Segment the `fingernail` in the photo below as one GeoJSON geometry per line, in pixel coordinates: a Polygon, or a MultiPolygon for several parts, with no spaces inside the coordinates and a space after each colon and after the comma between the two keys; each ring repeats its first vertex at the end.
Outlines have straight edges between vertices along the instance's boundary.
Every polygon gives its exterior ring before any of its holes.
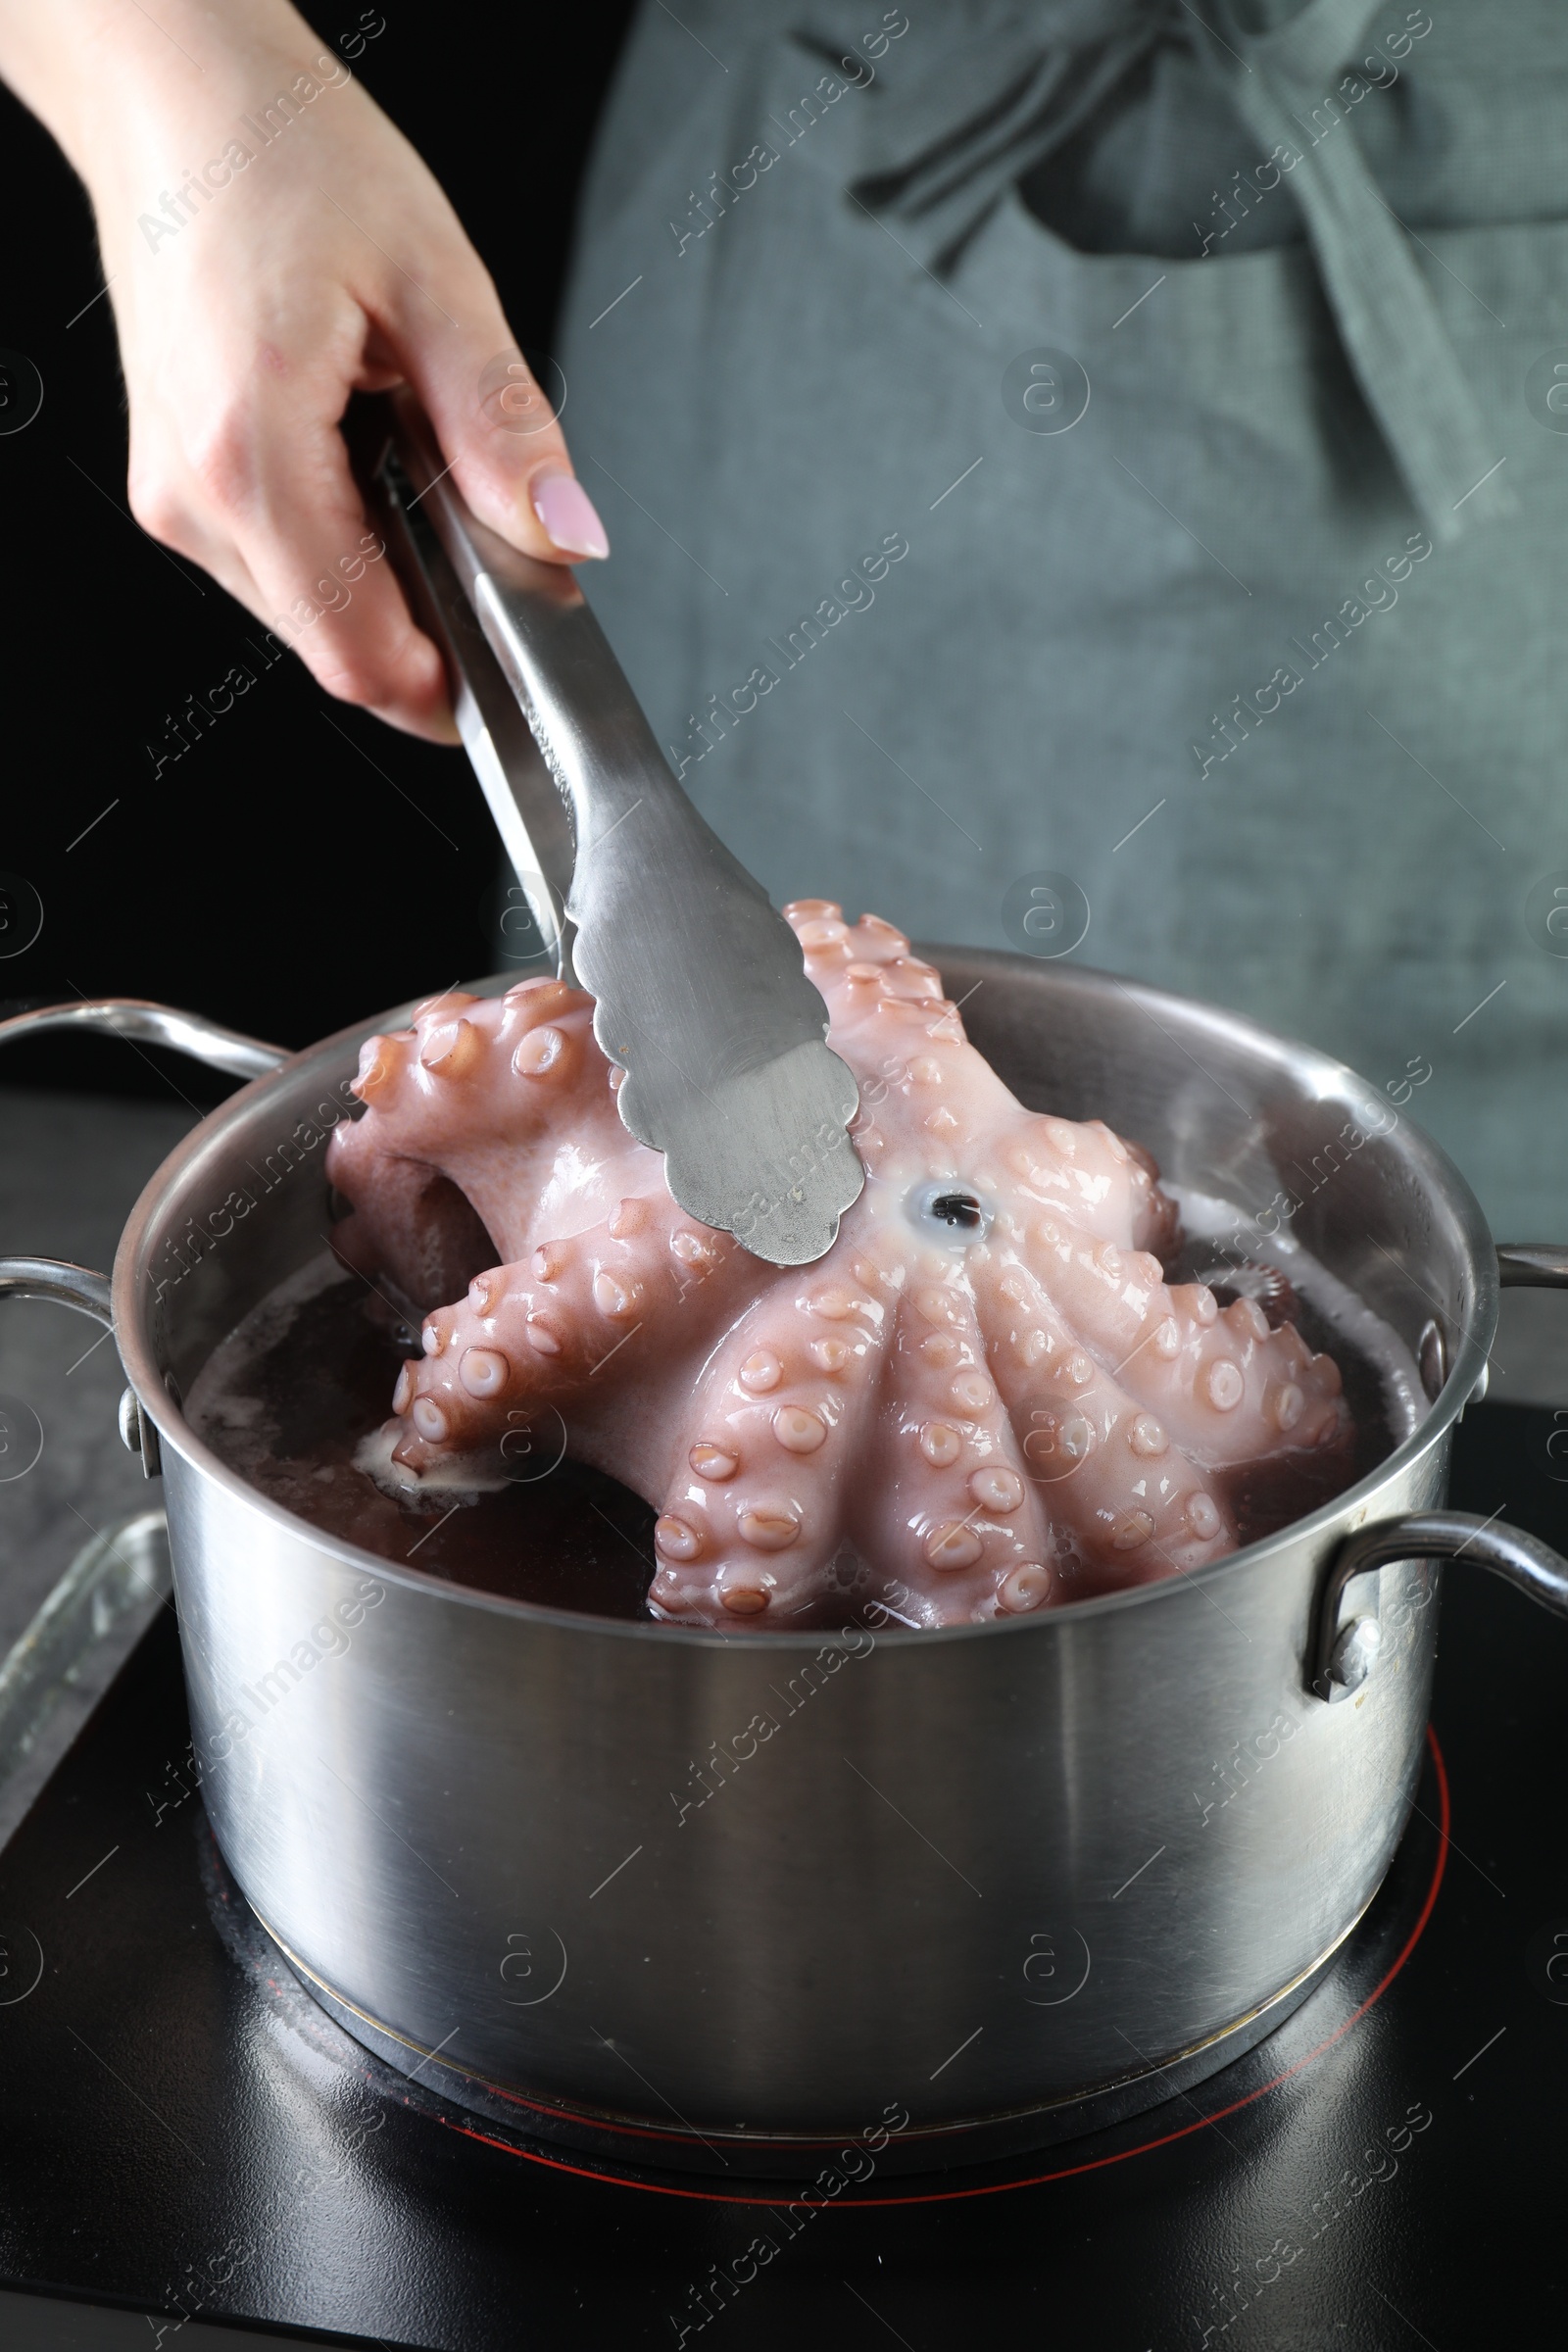
{"type": "Polygon", "coordinates": [[[610,549],[605,527],[586,493],[572,475],[558,471],[537,476],[530,489],[534,511],[554,546],[564,552],[597,559],[608,557],[610,549]]]}

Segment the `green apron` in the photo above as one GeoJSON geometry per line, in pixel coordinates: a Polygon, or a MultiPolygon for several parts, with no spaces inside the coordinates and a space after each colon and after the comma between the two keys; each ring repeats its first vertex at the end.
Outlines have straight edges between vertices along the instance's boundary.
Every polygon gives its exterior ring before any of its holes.
{"type": "Polygon", "coordinates": [[[1568,18],[1557,0],[1437,0],[1431,12],[1345,0],[1228,16],[1135,0],[882,9],[871,0],[739,0],[641,18],[599,137],[564,337],[567,433],[616,551],[590,590],[688,790],[774,897],[832,896],[926,937],[1053,951],[1227,1004],[1347,1059],[1451,1150],[1500,1233],[1568,1235],[1568,821],[1559,777],[1568,709],[1568,228],[1561,193],[1568,116],[1568,18]]]}

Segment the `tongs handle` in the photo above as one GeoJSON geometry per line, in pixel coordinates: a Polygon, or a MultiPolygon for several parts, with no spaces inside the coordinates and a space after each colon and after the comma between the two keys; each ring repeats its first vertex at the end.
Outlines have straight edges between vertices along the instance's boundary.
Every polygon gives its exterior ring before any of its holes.
{"type": "Polygon", "coordinates": [[[858,1104],[854,1077],[826,1046],[827,1013],[790,928],[681,790],[571,570],[522,556],[470,513],[452,482],[429,422],[407,387],[370,405],[378,432],[368,464],[395,554],[417,573],[418,600],[453,666],[458,720],[508,849],[542,921],[555,928],[559,968],[596,996],[595,1033],[607,1054],[627,1072],[617,1102],[628,1131],[665,1155],[669,1189],[690,1212],[779,1263],[806,1263],[825,1252],[864,1178],[845,1129],[858,1104]]]}
{"type": "MultiPolygon", "coordinates": [[[[444,655],[457,724],[506,850],[560,976],[574,981],[571,924],[566,911],[576,855],[572,810],[537,745],[520,700],[482,632],[470,592],[483,561],[469,528],[482,529],[452,491],[428,422],[410,394],[356,399],[345,425],[363,490],[416,618],[444,655]]],[[[541,564],[534,569],[547,575],[557,568],[541,564]]],[[[486,531],[495,550],[504,544],[486,531]]]]}

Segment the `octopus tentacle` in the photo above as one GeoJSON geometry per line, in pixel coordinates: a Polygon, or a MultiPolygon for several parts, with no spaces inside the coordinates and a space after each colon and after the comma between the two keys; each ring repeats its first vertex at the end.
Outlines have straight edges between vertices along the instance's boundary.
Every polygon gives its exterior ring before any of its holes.
{"type": "Polygon", "coordinates": [[[760,1301],[740,1320],[706,1367],[685,1442],[655,1534],[662,1564],[649,1596],[662,1615],[710,1622],[714,1603],[734,1616],[786,1618],[808,1606],[840,1547],[846,1517],[846,1490],[860,1473],[892,1319],[891,1307],[871,1263],[852,1264],[843,1244],[798,1281],[791,1311],[781,1319],[768,1299],[760,1301]]]}
{"type": "Polygon", "coordinates": [[[1173,1569],[1192,1570],[1235,1546],[1234,1525],[1202,1466],[1173,1442],[1171,1432],[1098,1362],[1057,1314],[1049,1293],[1030,1269],[990,1267],[977,1277],[977,1290],[993,1339],[991,1366],[1022,1445],[1028,1478],[1054,1524],[1074,1537],[1074,1558],[1062,1561],[1063,1597],[1079,1597],[1084,1591],[1141,1582],[1173,1569]]]}
{"type": "Polygon", "coordinates": [[[1142,1335],[1121,1367],[1125,1386],[1140,1401],[1164,1416],[1196,1456],[1214,1468],[1259,1459],[1288,1448],[1329,1446],[1345,1436],[1349,1418],[1340,1396],[1340,1376],[1331,1359],[1313,1357],[1291,1325],[1272,1332],[1260,1308],[1248,1298],[1221,1309],[1208,1287],[1192,1283],[1170,1291],[1162,1283],[1152,1293],[1142,1335]]]}
{"type": "Polygon", "coordinates": [[[405,1423],[391,1455],[404,1469],[422,1471],[438,1460],[498,1446],[540,1399],[569,1405],[576,1449],[592,1460],[600,1450],[598,1423],[625,1412],[621,1385],[656,1368],[663,1377],[708,1353],[713,1335],[754,1282],[750,1262],[729,1238],[695,1225],[665,1194],[623,1198],[608,1220],[581,1235],[538,1245],[525,1265],[497,1267],[476,1277],[463,1301],[428,1314],[420,1331],[424,1356],[407,1363],[394,1396],[394,1411],[405,1423]],[[596,1390],[594,1383],[614,1362],[614,1380],[596,1390]]]}
{"type": "Polygon", "coordinates": [[[916,1267],[901,1306],[884,1375],[884,1399],[875,1451],[852,1500],[848,1529],[865,1557],[887,1563],[906,1589],[916,1622],[934,1624],[1002,1613],[1021,1614],[1043,1602],[1052,1583],[1056,1550],[1049,1519],[1039,1506],[1006,1412],[987,1368],[986,1342],[968,1286],[957,1265],[916,1267]]]}
{"type": "Polygon", "coordinates": [[[611,1162],[626,1160],[631,1143],[615,1112],[604,1057],[592,1038],[593,999],[555,980],[521,983],[497,1001],[451,993],[418,1006],[408,1029],[367,1040],[353,1089],[371,1113],[334,1131],[326,1163],[330,1180],[355,1205],[333,1236],[338,1253],[361,1270],[380,1267],[417,1307],[435,1304],[428,1235],[435,1182],[443,1179],[468,1204],[469,1227],[491,1237],[489,1253],[511,1262],[531,1242],[534,1204],[546,1202],[566,1134],[578,1158],[595,1152],[611,1162]]]}
{"type": "Polygon", "coordinates": [[[1129,1148],[1100,1120],[1079,1125],[1046,1113],[1021,1121],[1003,1154],[1011,1179],[1006,1188],[1007,1204],[1023,1229],[1042,1216],[1057,1215],[1072,1224],[1091,1218],[1097,1239],[1157,1257],[1174,1247],[1179,1224],[1174,1203],[1160,1189],[1147,1154],[1129,1148]]]}
{"type": "Polygon", "coordinates": [[[1139,1401],[1166,1417],[1199,1458],[1213,1466],[1255,1460],[1288,1446],[1326,1446],[1342,1436],[1348,1416],[1339,1400],[1340,1377],[1330,1358],[1312,1358],[1293,1325],[1274,1332],[1258,1304],[1244,1298],[1221,1309],[1206,1285],[1166,1286],[1157,1259],[1142,1251],[1130,1253],[1056,1215],[1034,1223],[1022,1252],[1061,1311],[1078,1331],[1092,1333],[1094,1352],[1110,1355],[1117,1377],[1139,1401]]]}

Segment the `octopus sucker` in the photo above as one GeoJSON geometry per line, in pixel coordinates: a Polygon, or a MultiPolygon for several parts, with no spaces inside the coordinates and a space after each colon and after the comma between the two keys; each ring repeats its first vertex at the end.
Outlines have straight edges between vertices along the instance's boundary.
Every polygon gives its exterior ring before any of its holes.
{"type": "Polygon", "coordinates": [[[545,1410],[564,1420],[572,1455],[622,1480],[658,1511],[650,1610],[670,1622],[732,1629],[830,1622],[846,1553],[906,1593],[900,1615],[922,1626],[1026,1617],[1092,1593],[1201,1567],[1238,1544],[1226,1477],[1273,1456],[1329,1458],[1350,1432],[1339,1367],[1307,1348],[1273,1293],[1164,1280],[1180,1222],[1148,1152],[1103,1125],[1026,1111],[971,1045],[940,976],[891,924],[814,900],[785,909],[831,1016],[830,1040],[861,1086],[854,1134],[871,1177],[823,1260],[779,1270],[693,1219],[670,1199],[661,1156],[633,1140],[617,1115],[614,1071],[593,1036],[593,1000],[560,980],[522,981],[495,1000],[451,991],[419,1005],[408,1029],[367,1041],[356,1085],[365,1112],[333,1132],[325,1173],[351,1208],[332,1233],[339,1254],[408,1311],[423,1347],[400,1371],[382,1442],[404,1483],[493,1484],[507,1435],[545,1410]]]}

